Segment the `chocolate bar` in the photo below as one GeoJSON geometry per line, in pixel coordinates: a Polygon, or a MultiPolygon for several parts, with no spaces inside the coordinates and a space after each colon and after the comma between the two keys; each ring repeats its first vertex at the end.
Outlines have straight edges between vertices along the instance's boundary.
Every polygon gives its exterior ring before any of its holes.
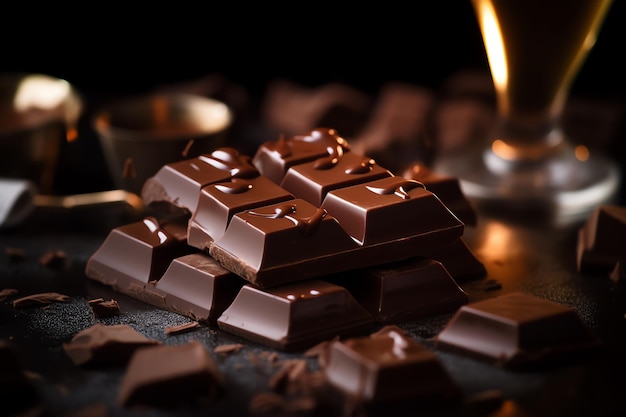
{"type": "Polygon", "coordinates": [[[468,303],[468,296],[450,275],[444,266],[439,262],[431,259],[417,258],[385,265],[362,269],[345,273],[329,278],[331,282],[344,286],[352,295],[379,323],[398,323],[421,318],[436,314],[455,311],[461,306],[468,303]]]}
{"type": "Polygon", "coordinates": [[[613,205],[601,205],[594,210],[588,218],[583,226],[579,229],[576,255],[578,271],[589,274],[601,274],[608,275],[615,269],[618,262],[626,259],[626,207],[613,205]]]}
{"type": "Polygon", "coordinates": [[[329,382],[360,402],[371,404],[410,400],[436,399],[441,400],[456,400],[460,398],[461,391],[457,383],[453,380],[439,360],[436,354],[417,342],[396,325],[390,325],[369,336],[332,341],[329,346],[328,363],[322,368],[329,382]]]}
{"type": "Polygon", "coordinates": [[[217,320],[218,325],[221,329],[267,346],[286,351],[302,350],[322,341],[331,339],[337,336],[353,335],[374,325],[374,319],[352,296],[344,287],[323,280],[312,279],[292,283],[264,290],[249,284],[244,285],[235,299],[217,320]]]}
{"type": "Polygon", "coordinates": [[[214,401],[223,391],[224,384],[223,377],[214,360],[204,346],[198,340],[179,345],[164,345],[148,347],[135,352],[132,356],[122,380],[117,399],[119,405],[127,407],[140,406],[150,406],[175,407],[184,404],[188,406],[214,401]]]}
{"type": "Polygon", "coordinates": [[[435,348],[465,355],[503,367],[515,369],[544,365],[548,363],[555,364],[567,359],[594,351],[599,346],[599,342],[581,320],[573,308],[529,294],[518,292],[465,305],[459,309],[444,328],[436,337],[435,348]]]}

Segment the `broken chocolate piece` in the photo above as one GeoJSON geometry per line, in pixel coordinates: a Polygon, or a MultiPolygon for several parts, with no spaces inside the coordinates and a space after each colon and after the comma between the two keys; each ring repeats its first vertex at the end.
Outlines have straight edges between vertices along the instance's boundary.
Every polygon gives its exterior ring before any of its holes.
{"type": "Polygon", "coordinates": [[[389,325],[373,335],[332,342],[329,347],[330,351],[327,365],[322,368],[331,383],[358,401],[365,403],[389,403],[395,401],[429,399],[447,400],[460,398],[461,390],[448,373],[434,353],[413,339],[397,326],[389,325]]]}
{"type": "Polygon", "coordinates": [[[8,288],[0,290],[0,302],[4,301],[7,298],[18,293],[18,290],[16,289],[11,288],[8,288]]]}
{"type": "Polygon", "coordinates": [[[107,301],[101,298],[97,298],[99,299],[89,300],[88,304],[94,314],[96,318],[102,318],[115,316],[120,314],[120,309],[119,305],[116,300],[111,299],[107,301]]]}
{"type": "Polygon", "coordinates": [[[39,260],[39,264],[46,267],[53,268],[59,268],[65,265],[67,258],[67,254],[62,250],[49,250],[42,254],[39,260]]]}
{"type": "Polygon", "coordinates": [[[118,403],[123,406],[149,406],[174,407],[182,405],[200,404],[213,401],[222,392],[224,385],[223,377],[207,349],[199,342],[194,340],[185,344],[177,345],[164,345],[149,347],[136,351],[131,358],[121,383],[118,395],[118,403]]]}
{"type": "Polygon", "coordinates": [[[33,294],[15,299],[13,303],[14,308],[20,308],[41,306],[45,306],[50,304],[54,302],[67,302],[71,299],[67,295],[55,292],[47,292],[45,293],[41,293],[33,294]]]}
{"type": "Polygon", "coordinates": [[[344,287],[320,280],[307,280],[263,290],[248,284],[244,285],[233,302],[224,312],[218,320],[218,326],[224,330],[276,349],[288,351],[302,350],[310,347],[324,340],[340,335],[356,334],[375,323],[373,317],[362,308],[344,287]]]}
{"type": "Polygon", "coordinates": [[[601,205],[594,210],[585,223],[579,230],[577,246],[577,267],[580,272],[590,274],[609,274],[614,268],[617,262],[626,258],[626,206],[608,205],[601,205]]]}
{"type": "Polygon", "coordinates": [[[594,350],[599,346],[599,342],[580,319],[575,310],[567,306],[532,295],[518,292],[465,305],[458,310],[446,326],[436,337],[436,348],[463,354],[504,367],[517,369],[555,362],[594,350]]]}
{"type": "Polygon", "coordinates": [[[415,163],[403,172],[402,177],[421,182],[428,190],[432,192],[462,221],[466,225],[475,226],[477,222],[477,215],[474,208],[462,191],[459,178],[445,175],[435,172],[422,163],[415,163]]]}
{"type": "Polygon", "coordinates": [[[450,274],[457,282],[483,277],[488,273],[483,263],[478,259],[462,237],[459,238],[451,242],[424,248],[422,251],[422,256],[436,260],[442,263],[450,274]]]}
{"type": "Polygon", "coordinates": [[[90,327],[81,331],[74,335],[69,343],[63,344],[63,348],[75,365],[85,365],[126,364],[136,349],[162,343],[146,337],[128,325],[106,325],[98,323],[90,327]]]}
{"type": "Polygon", "coordinates": [[[160,279],[175,257],[191,253],[192,249],[186,244],[186,228],[176,223],[160,226],[158,221],[153,217],[147,217],[142,220],[114,228],[99,248],[88,260],[85,271],[87,277],[101,282],[112,287],[116,290],[130,295],[144,292],[144,288],[151,281],[160,279]]]}
{"type": "Polygon", "coordinates": [[[199,322],[195,321],[194,322],[190,322],[175,326],[170,326],[166,327],[165,332],[165,334],[169,335],[178,334],[190,331],[195,329],[199,327],[199,322]]]}
{"type": "Polygon", "coordinates": [[[456,311],[461,305],[467,304],[468,296],[454,280],[440,262],[428,259],[419,258],[356,271],[332,277],[332,282],[344,286],[367,311],[378,321],[384,323],[396,323],[403,322],[437,314],[456,311]]]}

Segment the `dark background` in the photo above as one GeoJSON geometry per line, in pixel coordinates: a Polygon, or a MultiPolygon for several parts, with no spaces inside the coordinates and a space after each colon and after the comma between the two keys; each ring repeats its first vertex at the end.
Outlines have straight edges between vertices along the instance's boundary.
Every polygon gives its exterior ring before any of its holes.
{"type": "MultiPolygon", "coordinates": [[[[452,74],[465,68],[487,70],[481,38],[469,0],[439,1],[395,4],[390,2],[355,5],[316,3],[283,4],[281,8],[270,8],[265,4],[228,4],[173,2],[132,7],[130,3],[88,3],[84,6],[57,4],[45,6],[26,4],[15,10],[6,10],[1,17],[2,54],[0,60],[0,71],[41,72],[67,79],[88,95],[140,93],[159,85],[192,79],[211,73],[220,73],[247,88],[251,94],[261,96],[269,80],[283,78],[313,86],[332,81],[342,82],[375,93],[385,81],[403,81],[437,87],[452,74]]],[[[625,96],[623,42],[626,38],[624,2],[616,1],[612,6],[596,44],[573,86],[572,94],[596,95],[621,98],[625,96]]]]}

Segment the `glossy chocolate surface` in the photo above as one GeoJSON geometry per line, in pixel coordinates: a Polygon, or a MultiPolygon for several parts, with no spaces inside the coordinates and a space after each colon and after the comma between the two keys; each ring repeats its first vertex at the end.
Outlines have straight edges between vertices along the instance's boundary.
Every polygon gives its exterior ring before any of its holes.
{"type": "Polygon", "coordinates": [[[382,323],[399,323],[441,313],[454,312],[461,306],[468,303],[468,296],[450,275],[446,269],[440,262],[424,258],[419,258],[355,271],[332,278],[332,281],[347,288],[359,303],[378,321],[382,323]]]}
{"type": "Polygon", "coordinates": [[[374,318],[366,312],[345,288],[329,282],[312,279],[265,290],[260,289],[248,284],[243,286],[235,299],[218,320],[218,324],[220,328],[248,339],[274,348],[287,351],[303,350],[319,342],[339,336],[354,335],[374,325],[374,318]]]}
{"type": "Polygon", "coordinates": [[[599,342],[585,325],[573,308],[549,300],[525,293],[511,293],[506,295],[463,305],[436,337],[436,348],[451,351],[486,361],[502,367],[521,368],[556,363],[572,356],[593,351],[599,346],[599,342]]]}
{"type": "Polygon", "coordinates": [[[346,340],[330,342],[328,364],[322,369],[330,382],[357,400],[366,403],[387,403],[400,400],[418,400],[426,398],[457,399],[462,391],[450,376],[435,354],[409,336],[400,327],[388,326],[369,336],[351,338],[346,340]]]}
{"type": "Polygon", "coordinates": [[[203,344],[197,341],[191,341],[183,344],[154,346],[137,351],[132,357],[121,382],[117,400],[119,404],[126,407],[139,406],[150,406],[173,407],[184,405],[188,406],[213,401],[223,391],[223,377],[214,360],[203,344]]]}
{"type": "Polygon", "coordinates": [[[594,210],[579,230],[576,255],[578,270],[583,273],[608,275],[616,268],[616,264],[620,261],[626,260],[626,207],[613,205],[602,205],[594,210]]]}

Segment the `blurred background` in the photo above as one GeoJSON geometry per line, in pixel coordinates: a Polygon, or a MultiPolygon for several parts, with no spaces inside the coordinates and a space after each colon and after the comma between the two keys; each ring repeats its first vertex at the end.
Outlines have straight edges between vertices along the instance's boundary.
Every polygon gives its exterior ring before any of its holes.
{"type": "MultiPolygon", "coordinates": [[[[202,81],[217,74],[221,77],[219,86],[211,85],[205,92],[232,100],[231,105],[240,106],[247,116],[256,115],[275,80],[287,80],[299,86],[314,89],[333,83],[345,84],[375,99],[385,86],[395,82],[426,88],[438,95],[457,74],[489,74],[480,32],[469,0],[447,0],[412,3],[389,2],[355,6],[321,2],[274,7],[265,3],[243,4],[232,2],[228,4],[177,2],[166,6],[132,7],[127,3],[104,3],[80,5],[51,4],[34,6],[30,4],[8,7],[2,15],[0,34],[4,38],[0,60],[0,70],[42,73],[69,80],[86,98],[87,114],[110,98],[146,93],[165,87],[202,81]],[[242,102],[232,96],[233,86],[246,97],[242,102]]],[[[626,104],[626,86],[623,42],[626,38],[626,3],[614,1],[596,44],[574,82],[569,97],[604,101],[620,120],[619,126],[613,126],[607,135],[616,136],[626,132],[621,114],[626,104]]],[[[60,193],[110,186],[104,181],[76,186],[60,193]]],[[[79,167],[88,173],[98,162],[79,167]]]]}

